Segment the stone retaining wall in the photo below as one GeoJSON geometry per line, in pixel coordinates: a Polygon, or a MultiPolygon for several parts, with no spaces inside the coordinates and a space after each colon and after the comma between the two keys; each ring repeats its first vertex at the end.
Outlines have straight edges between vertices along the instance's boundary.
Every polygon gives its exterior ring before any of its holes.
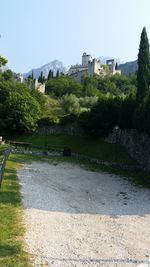
{"type": "Polygon", "coordinates": [[[75,124],[61,125],[57,125],[44,127],[40,127],[37,131],[36,133],[40,135],[58,134],[66,134],[76,136],[83,136],[84,134],[82,129],[77,126],[77,124],[73,123],[75,124]]]}
{"type": "Polygon", "coordinates": [[[150,136],[145,134],[139,134],[136,130],[132,129],[133,130],[118,130],[120,131],[116,134],[114,131],[113,133],[109,135],[109,137],[105,139],[107,142],[114,143],[118,143],[124,147],[125,147],[130,156],[138,162],[145,170],[150,171],[150,136]]]}

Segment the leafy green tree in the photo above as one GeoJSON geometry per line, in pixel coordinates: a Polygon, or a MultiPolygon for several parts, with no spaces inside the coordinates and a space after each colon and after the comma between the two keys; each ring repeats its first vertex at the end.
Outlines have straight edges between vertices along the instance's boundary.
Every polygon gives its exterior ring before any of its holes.
{"type": "Polygon", "coordinates": [[[39,103],[41,111],[42,111],[42,114],[46,112],[47,108],[46,106],[46,102],[47,100],[45,95],[38,90],[32,89],[30,92],[32,97],[34,97],[34,100],[35,98],[38,103],[39,103]]]}
{"type": "Polygon", "coordinates": [[[5,71],[4,71],[2,75],[5,81],[14,81],[14,79],[13,72],[9,69],[5,71]]]}
{"type": "Polygon", "coordinates": [[[98,136],[107,134],[112,130],[115,125],[118,125],[119,120],[120,106],[120,99],[114,98],[108,98],[104,97],[99,100],[99,102],[90,110],[92,111],[81,115],[80,118],[80,124],[83,128],[86,133],[87,134],[92,137],[93,136],[98,136]]]}
{"type": "Polygon", "coordinates": [[[72,78],[68,76],[65,75],[58,78],[50,79],[50,80],[46,82],[46,88],[45,86],[46,92],[47,94],[52,95],[56,97],[61,97],[66,94],[74,94],[78,96],[80,96],[82,91],[82,85],[78,82],[72,78]]]}
{"type": "Polygon", "coordinates": [[[60,101],[62,106],[66,113],[73,114],[78,114],[80,110],[79,97],[78,99],[75,95],[71,94],[69,95],[67,94],[63,96],[60,101]]]}
{"type": "Polygon", "coordinates": [[[136,128],[138,132],[142,132],[145,133],[150,134],[150,92],[143,100],[137,107],[135,112],[134,114],[134,118],[133,122],[134,124],[134,128],[136,128]]]}
{"type": "Polygon", "coordinates": [[[41,110],[40,106],[38,102],[35,98],[31,96],[30,91],[24,84],[18,83],[13,83],[9,81],[5,82],[0,82],[0,121],[1,131],[6,132],[22,132],[35,130],[37,123],[38,119],[39,119],[41,114],[41,110]]]}
{"type": "Polygon", "coordinates": [[[149,91],[150,73],[150,60],[149,47],[149,43],[147,35],[146,28],[144,27],[141,34],[141,38],[140,42],[138,58],[138,62],[137,81],[137,98],[138,102],[141,102],[148,92],[149,91]]]}
{"type": "Polygon", "coordinates": [[[5,66],[7,64],[8,60],[5,58],[1,56],[0,57],[0,67],[5,66]]]}
{"type": "Polygon", "coordinates": [[[136,99],[135,95],[129,95],[131,96],[124,98],[126,99],[122,99],[121,106],[119,122],[119,125],[121,129],[133,129],[134,127],[133,118],[136,107],[136,99]]]}
{"type": "Polygon", "coordinates": [[[95,96],[87,96],[79,98],[79,102],[81,107],[91,108],[92,107],[98,102],[98,98],[95,94],[95,96]]]}

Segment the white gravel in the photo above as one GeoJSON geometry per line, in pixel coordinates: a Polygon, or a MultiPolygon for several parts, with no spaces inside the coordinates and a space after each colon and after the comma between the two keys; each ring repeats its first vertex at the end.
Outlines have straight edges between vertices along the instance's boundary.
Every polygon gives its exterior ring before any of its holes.
{"type": "Polygon", "coordinates": [[[150,267],[150,190],[131,185],[128,181],[113,175],[88,171],[76,165],[65,163],[56,165],[45,163],[34,162],[30,165],[27,165],[18,171],[18,176],[20,180],[23,199],[24,211],[24,220],[26,231],[25,237],[26,247],[25,249],[35,257],[35,266],[53,266],[70,267],[74,266],[78,267],[85,266],[92,267],[96,266],[127,267],[135,266],[144,267],[150,267]]]}

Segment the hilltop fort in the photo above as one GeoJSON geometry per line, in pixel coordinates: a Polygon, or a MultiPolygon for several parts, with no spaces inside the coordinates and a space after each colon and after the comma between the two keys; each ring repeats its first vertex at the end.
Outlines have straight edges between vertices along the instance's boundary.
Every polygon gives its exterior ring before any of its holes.
{"type": "MultiPolygon", "coordinates": [[[[84,52],[82,56],[82,64],[78,64],[74,65],[71,66],[68,72],[68,75],[73,77],[77,79],[77,80],[81,80],[81,77],[84,75],[88,74],[93,76],[94,75],[104,76],[106,75],[106,71],[102,64],[101,64],[100,60],[96,59],[97,58],[92,58],[92,56],[91,55],[84,52]]],[[[116,64],[114,59],[111,59],[106,61],[106,65],[107,65],[109,69],[111,74],[113,75],[117,73],[121,74],[121,71],[117,69],[116,64]]]]}

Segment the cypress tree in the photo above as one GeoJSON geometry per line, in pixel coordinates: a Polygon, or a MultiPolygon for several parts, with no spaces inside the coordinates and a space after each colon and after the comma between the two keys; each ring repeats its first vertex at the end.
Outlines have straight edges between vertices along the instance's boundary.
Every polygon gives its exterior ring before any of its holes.
{"type": "Polygon", "coordinates": [[[48,74],[47,80],[49,80],[53,78],[53,71],[51,69],[48,74]]]}
{"type": "Polygon", "coordinates": [[[140,42],[138,58],[138,62],[137,81],[137,99],[140,103],[147,94],[149,90],[149,86],[150,70],[150,60],[149,47],[149,43],[147,35],[146,28],[144,27],[141,34],[141,38],[140,42]]]}
{"type": "Polygon", "coordinates": [[[50,80],[51,76],[51,71],[50,69],[47,77],[47,80],[50,80]]]}
{"type": "Polygon", "coordinates": [[[56,78],[59,78],[59,70],[57,70],[56,74],[56,78]]]}
{"type": "Polygon", "coordinates": [[[39,84],[40,83],[44,83],[45,81],[45,76],[44,78],[43,73],[42,71],[38,79],[39,84]]]}
{"type": "Polygon", "coordinates": [[[51,76],[52,80],[54,76],[54,72],[52,71],[51,71],[51,76]]]}
{"type": "Polygon", "coordinates": [[[32,69],[32,75],[31,76],[32,80],[34,80],[34,76],[33,71],[32,69]]]}

